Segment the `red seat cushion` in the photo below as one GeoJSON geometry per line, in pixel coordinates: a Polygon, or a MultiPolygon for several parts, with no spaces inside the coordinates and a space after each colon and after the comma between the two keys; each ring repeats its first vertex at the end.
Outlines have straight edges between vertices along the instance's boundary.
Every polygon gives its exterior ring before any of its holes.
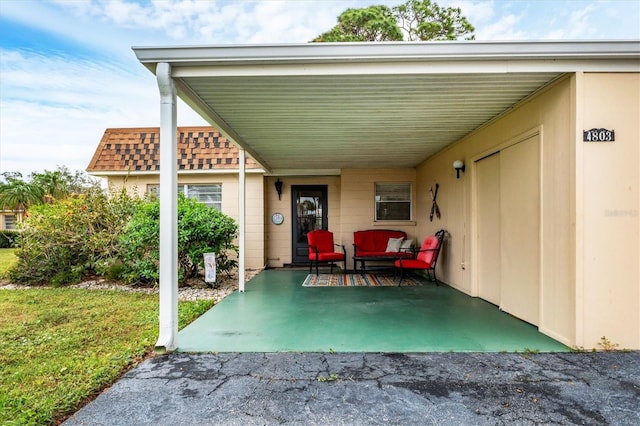
{"type": "Polygon", "coordinates": [[[427,236],[423,242],[419,252],[415,259],[409,259],[397,260],[394,264],[397,268],[410,269],[431,269],[436,255],[439,242],[437,237],[433,236],[427,236]]]}
{"type": "MultiPolygon", "coordinates": [[[[345,260],[345,257],[343,253],[332,252],[330,253],[318,253],[318,261],[323,262],[340,261],[345,260]]],[[[309,255],[310,260],[316,260],[316,258],[315,253],[309,255]]]]}
{"type": "Polygon", "coordinates": [[[410,269],[431,269],[431,264],[419,260],[411,259],[403,259],[401,260],[396,260],[394,264],[397,268],[410,269]]]}

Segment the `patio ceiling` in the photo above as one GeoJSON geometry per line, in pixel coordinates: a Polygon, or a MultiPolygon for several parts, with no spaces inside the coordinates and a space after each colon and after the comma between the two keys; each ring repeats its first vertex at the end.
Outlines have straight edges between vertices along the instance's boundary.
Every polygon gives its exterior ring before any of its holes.
{"type": "Polygon", "coordinates": [[[341,168],[396,168],[415,167],[427,158],[498,116],[567,72],[628,69],[637,65],[638,42],[515,42],[509,43],[442,42],[438,43],[368,43],[152,48],[133,48],[139,60],[154,73],[157,63],[168,62],[180,97],[252,156],[271,174],[286,174],[338,173],[341,168]]]}

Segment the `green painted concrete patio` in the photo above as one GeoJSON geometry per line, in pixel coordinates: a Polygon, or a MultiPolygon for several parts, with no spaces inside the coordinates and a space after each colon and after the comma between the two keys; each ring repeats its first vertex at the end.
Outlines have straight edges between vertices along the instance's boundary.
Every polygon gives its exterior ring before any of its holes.
{"type": "Polygon", "coordinates": [[[500,311],[497,307],[478,298],[472,298],[446,285],[437,286],[425,280],[420,286],[406,287],[302,287],[307,270],[273,269],[263,271],[248,282],[244,293],[234,292],[180,332],[178,338],[178,350],[183,352],[458,352],[540,351],[545,352],[569,351],[566,346],[538,332],[535,327],[500,311]]]}

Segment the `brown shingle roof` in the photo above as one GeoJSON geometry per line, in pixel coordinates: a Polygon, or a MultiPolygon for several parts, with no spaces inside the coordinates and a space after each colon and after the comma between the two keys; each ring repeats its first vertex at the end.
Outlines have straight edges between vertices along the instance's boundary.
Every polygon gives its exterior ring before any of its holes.
{"type": "MultiPolygon", "coordinates": [[[[107,128],[87,168],[87,172],[148,172],[159,171],[159,128],[107,128]]],[[[177,163],[178,171],[201,170],[238,169],[239,160],[238,149],[213,127],[178,127],[177,142],[178,149],[177,156],[177,163]]],[[[247,157],[245,166],[249,169],[255,169],[260,168],[253,159],[247,157]]]]}

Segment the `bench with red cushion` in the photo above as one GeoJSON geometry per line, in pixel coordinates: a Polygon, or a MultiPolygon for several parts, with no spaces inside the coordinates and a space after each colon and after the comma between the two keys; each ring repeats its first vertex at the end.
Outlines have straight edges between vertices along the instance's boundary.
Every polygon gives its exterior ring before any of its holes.
{"type": "Polygon", "coordinates": [[[406,240],[407,235],[404,231],[392,230],[376,230],[364,230],[354,232],[354,254],[353,258],[354,262],[354,272],[357,272],[357,263],[360,262],[360,270],[363,275],[366,271],[366,261],[394,261],[399,258],[412,258],[414,253],[410,250],[388,251],[389,239],[399,239],[406,240]]]}

